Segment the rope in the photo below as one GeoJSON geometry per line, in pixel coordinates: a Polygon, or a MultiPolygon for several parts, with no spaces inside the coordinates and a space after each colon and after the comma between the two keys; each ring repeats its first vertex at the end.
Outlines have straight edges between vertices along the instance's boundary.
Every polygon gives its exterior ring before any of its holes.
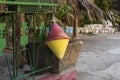
{"type": "Polygon", "coordinates": [[[59,23],[63,26],[65,26],[62,22],[55,17],[54,13],[53,12],[52,19],[51,21],[54,22],[58,22],[59,23]]]}

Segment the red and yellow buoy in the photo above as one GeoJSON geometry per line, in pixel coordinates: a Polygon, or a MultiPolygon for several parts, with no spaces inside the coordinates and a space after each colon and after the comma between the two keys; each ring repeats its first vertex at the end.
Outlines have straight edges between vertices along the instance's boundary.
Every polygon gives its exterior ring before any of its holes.
{"type": "Polygon", "coordinates": [[[62,59],[63,58],[67,47],[69,42],[70,37],[66,34],[64,32],[59,26],[58,24],[54,22],[50,32],[48,35],[46,42],[47,45],[59,59],[62,59]]]}

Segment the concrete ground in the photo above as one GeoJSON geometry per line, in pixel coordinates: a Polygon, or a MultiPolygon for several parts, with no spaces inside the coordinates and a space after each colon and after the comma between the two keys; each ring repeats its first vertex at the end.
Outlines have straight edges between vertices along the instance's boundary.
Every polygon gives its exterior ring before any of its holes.
{"type": "Polygon", "coordinates": [[[83,37],[83,35],[79,35],[80,39],[84,42],[83,43],[82,51],[80,53],[80,57],[79,55],[78,61],[76,65],[76,68],[78,72],[78,80],[120,80],[120,34],[119,32],[115,34],[102,34],[91,36],[84,35],[83,37]]]}
{"type": "MultiPolygon", "coordinates": [[[[117,34],[102,34],[91,36],[84,35],[83,37],[83,35],[79,35],[80,38],[83,43],[82,51],[80,53],[80,57],[79,55],[78,62],[76,64],[76,69],[78,72],[78,80],[120,80],[120,33],[115,33],[117,34]]],[[[7,68],[6,68],[2,66],[6,66],[5,58],[4,57],[0,57],[0,80],[10,80],[8,79],[9,75],[7,68]]],[[[10,63],[12,63],[11,61],[10,63]]]]}

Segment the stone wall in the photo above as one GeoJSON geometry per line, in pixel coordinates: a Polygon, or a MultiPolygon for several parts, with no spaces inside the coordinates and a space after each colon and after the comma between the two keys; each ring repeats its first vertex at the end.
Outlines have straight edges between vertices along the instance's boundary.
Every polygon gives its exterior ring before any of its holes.
{"type": "Polygon", "coordinates": [[[53,69],[52,67],[51,72],[55,73],[59,73],[69,68],[74,67],[76,63],[80,53],[81,47],[82,45],[80,41],[74,41],[76,42],[72,41],[71,41],[68,46],[64,56],[62,60],[60,60],[57,58],[55,58],[57,57],[53,55],[53,69]]]}
{"type": "MultiPolygon", "coordinates": [[[[49,66],[49,65],[53,67],[47,71],[49,71],[55,73],[59,73],[69,68],[74,67],[76,63],[79,56],[82,44],[80,41],[70,41],[64,56],[62,60],[59,60],[52,52],[46,45],[43,45],[40,49],[39,53],[37,54],[39,54],[38,57],[38,61],[37,66],[39,69],[45,67],[45,66],[49,66]]],[[[32,53],[33,51],[33,43],[29,43],[28,47],[30,51],[31,57],[32,60],[33,57],[32,56],[35,55],[38,48],[37,48],[40,44],[38,41],[36,44],[36,49],[34,54],[32,53]]],[[[28,61],[29,63],[29,60],[28,61]]]]}

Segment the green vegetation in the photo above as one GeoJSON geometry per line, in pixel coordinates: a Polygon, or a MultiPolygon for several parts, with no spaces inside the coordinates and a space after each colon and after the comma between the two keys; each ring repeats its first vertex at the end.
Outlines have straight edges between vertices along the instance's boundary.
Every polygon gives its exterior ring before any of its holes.
{"type": "Polygon", "coordinates": [[[120,28],[119,26],[120,24],[120,10],[119,5],[120,1],[118,0],[95,0],[95,4],[101,8],[101,9],[107,13],[110,11],[114,12],[113,13],[112,17],[114,18],[114,23],[113,21],[114,27],[116,27],[120,28]]]}
{"type": "Polygon", "coordinates": [[[95,0],[95,4],[100,7],[104,12],[105,10],[105,12],[110,10],[110,7],[112,3],[112,0],[95,0]]]}
{"type": "Polygon", "coordinates": [[[74,17],[72,13],[69,12],[73,10],[73,8],[72,7],[62,2],[61,2],[59,6],[58,12],[57,15],[58,13],[57,17],[60,21],[61,20],[66,16],[72,17],[74,20],[74,17]]]}

